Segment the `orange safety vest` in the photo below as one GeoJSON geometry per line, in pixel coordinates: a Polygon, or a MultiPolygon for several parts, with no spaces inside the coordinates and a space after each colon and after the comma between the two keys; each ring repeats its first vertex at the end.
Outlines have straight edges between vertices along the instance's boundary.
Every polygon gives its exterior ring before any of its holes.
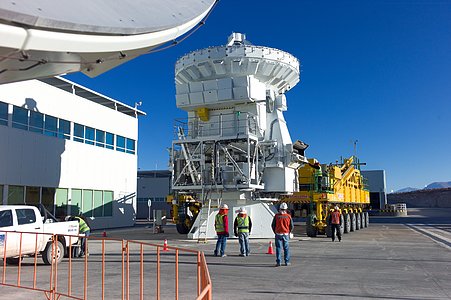
{"type": "Polygon", "coordinates": [[[340,217],[341,215],[339,211],[333,211],[331,214],[331,224],[340,224],[340,217]]]}
{"type": "Polygon", "coordinates": [[[291,218],[290,214],[286,213],[277,213],[275,216],[276,220],[275,233],[278,234],[289,234],[291,227],[290,229],[291,218]]]}

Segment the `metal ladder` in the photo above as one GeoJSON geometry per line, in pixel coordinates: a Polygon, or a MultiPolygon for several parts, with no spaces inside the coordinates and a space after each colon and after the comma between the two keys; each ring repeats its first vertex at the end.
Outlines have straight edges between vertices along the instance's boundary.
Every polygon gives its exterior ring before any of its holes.
{"type": "Polygon", "coordinates": [[[198,243],[207,243],[208,241],[207,235],[209,227],[209,222],[210,216],[212,209],[212,201],[216,201],[217,204],[216,207],[219,207],[221,200],[219,199],[212,200],[210,197],[208,200],[204,201],[203,208],[208,208],[206,209],[201,209],[201,211],[199,217],[200,218],[198,234],[198,243]],[[208,204],[208,206],[206,205],[204,204],[208,204]]]}

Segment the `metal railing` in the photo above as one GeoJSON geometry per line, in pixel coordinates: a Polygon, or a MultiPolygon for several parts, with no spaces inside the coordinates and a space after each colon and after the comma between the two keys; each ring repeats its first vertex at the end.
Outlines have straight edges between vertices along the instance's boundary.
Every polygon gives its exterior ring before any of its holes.
{"type": "MultiPolygon", "coordinates": [[[[67,257],[57,263],[58,257],[63,254],[58,251],[58,242],[63,240],[62,236],[31,232],[16,232],[0,231],[3,237],[0,241],[2,263],[0,267],[1,280],[0,285],[24,289],[35,292],[41,292],[45,294],[46,299],[58,299],[62,297],[79,300],[94,299],[141,299],[179,299],[181,291],[184,298],[212,300],[212,285],[205,257],[201,251],[167,246],[137,241],[92,237],[86,238],[86,246],[90,253],[82,258],[76,258],[72,255],[77,246],[68,246],[64,253],[67,257]],[[42,234],[46,240],[50,237],[49,244],[52,249],[49,266],[38,261],[38,241],[42,234]],[[8,242],[15,243],[18,258],[9,258],[3,253],[12,253],[8,242]],[[29,250],[30,240],[34,247],[34,252],[29,250]],[[23,249],[28,244],[28,253],[23,249]],[[193,279],[195,272],[197,276],[193,279]]],[[[76,235],[64,235],[70,240],[69,245],[75,239],[85,237],[76,235]]]]}
{"type": "Polygon", "coordinates": [[[245,112],[239,113],[223,114],[212,116],[209,121],[202,121],[197,117],[192,118],[176,119],[174,126],[174,139],[177,140],[186,138],[193,139],[207,137],[233,137],[237,135],[250,135],[248,134],[256,135],[258,128],[257,119],[255,115],[245,112]],[[183,132],[184,136],[180,137],[180,132],[183,132]]]}

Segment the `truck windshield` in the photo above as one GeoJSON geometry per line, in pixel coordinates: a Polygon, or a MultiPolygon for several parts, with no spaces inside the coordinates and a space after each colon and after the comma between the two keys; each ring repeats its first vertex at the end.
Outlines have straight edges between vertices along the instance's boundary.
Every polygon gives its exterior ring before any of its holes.
{"type": "Polygon", "coordinates": [[[0,211],[0,227],[4,227],[13,226],[13,224],[12,211],[10,210],[2,210],[4,211],[0,211]]]}

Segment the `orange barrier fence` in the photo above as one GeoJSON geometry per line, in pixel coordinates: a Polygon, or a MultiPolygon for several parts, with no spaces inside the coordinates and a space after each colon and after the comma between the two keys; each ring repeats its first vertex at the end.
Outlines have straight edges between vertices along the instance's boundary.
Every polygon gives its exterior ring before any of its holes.
{"type": "Polygon", "coordinates": [[[33,293],[40,292],[45,294],[46,299],[59,299],[60,297],[79,300],[94,299],[120,299],[124,300],[135,299],[202,299],[207,300],[212,299],[212,285],[205,257],[201,251],[165,246],[167,251],[163,251],[164,246],[145,242],[107,238],[86,237],[86,246],[89,253],[82,258],[72,256],[80,248],[79,243],[72,245],[75,241],[85,236],[52,235],[30,232],[12,232],[0,231],[1,285],[25,289],[33,293]],[[42,238],[48,244],[42,252],[40,241],[42,238]],[[43,257],[43,263],[38,259],[39,255],[43,257]]]}

